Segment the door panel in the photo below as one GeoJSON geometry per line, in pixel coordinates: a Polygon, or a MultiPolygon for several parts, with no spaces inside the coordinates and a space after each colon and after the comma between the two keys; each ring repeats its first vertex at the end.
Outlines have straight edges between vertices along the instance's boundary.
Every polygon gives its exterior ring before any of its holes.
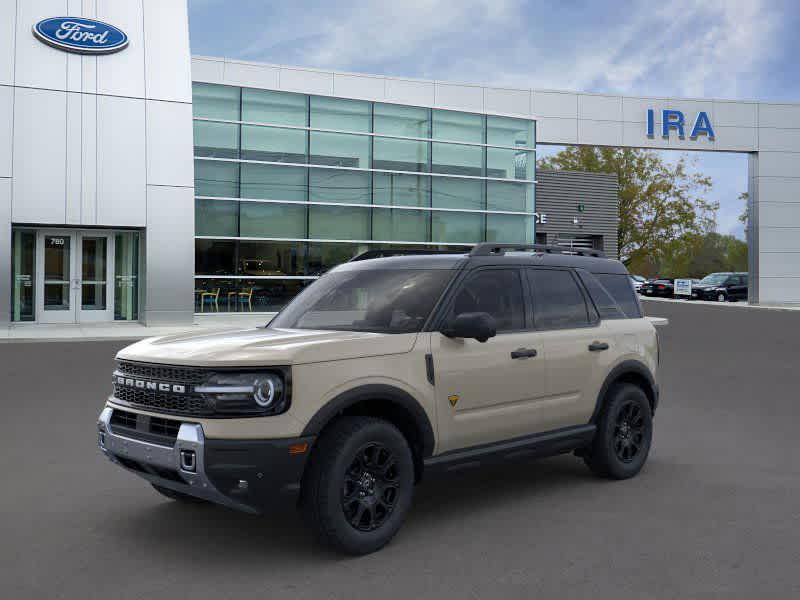
{"type": "Polygon", "coordinates": [[[38,320],[44,323],[72,323],[75,319],[75,309],[73,289],[75,285],[74,260],[74,237],[71,233],[59,232],[40,232],[37,251],[37,283],[35,287],[38,292],[37,305],[38,320]]]}
{"type": "Polygon", "coordinates": [[[80,233],[79,237],[80,241],[80,270],[81,278],[77,301],[79,302],[79,318],[80,322],[103,321],[113,321],[113,302],[111,296],[111,286],[107,285],[112,279],[112,268],[110,257],[111,248],[113,241],[111,234],[101,233],[80,233]]]}

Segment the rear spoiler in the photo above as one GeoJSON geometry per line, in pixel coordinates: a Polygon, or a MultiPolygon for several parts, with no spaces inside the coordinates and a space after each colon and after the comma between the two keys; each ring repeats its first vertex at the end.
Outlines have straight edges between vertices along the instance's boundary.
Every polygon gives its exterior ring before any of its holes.
{"type": "Polygon", "coordinates": [[[669,319],[662,317],[655,317],[649,316],[645,319],[649,320],[652,325],[656,327],[661,327],[669,325],[669,319]]]}

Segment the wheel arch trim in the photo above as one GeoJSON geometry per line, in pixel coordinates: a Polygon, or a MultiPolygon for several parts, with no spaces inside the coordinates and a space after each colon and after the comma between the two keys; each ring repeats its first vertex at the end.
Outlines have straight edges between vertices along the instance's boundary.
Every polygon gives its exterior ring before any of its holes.
{"type": "Polygon", "coordinates": [[[589,423],[596,423],[600,415],[607,392],[612,385],[620,380],[624,380],[626,376],[633,375],[644,380],[647,386],[644,390],[651,403],[653,413],[654,415],[658,405],[659,395],[659,388],[649,368],[643,363],[637,360],[625,360],[613,368],[607,376],[602,385],[597,397],[595,407],[589,423]]]}

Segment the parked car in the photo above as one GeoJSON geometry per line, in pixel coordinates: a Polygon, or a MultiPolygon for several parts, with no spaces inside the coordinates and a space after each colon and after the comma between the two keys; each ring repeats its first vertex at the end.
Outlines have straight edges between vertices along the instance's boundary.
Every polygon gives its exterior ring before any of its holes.
{"type": "Polygon", "coordinates": [[[641,293],[646,296],[672,298],[674,294],[674,280],[672,279],[660,278],[662,279],[655,279],[647,282],[642,285],[641,293]]]}
{"type": "Polygon", "coordinates": [[[648,281],[644,277],[636,275],[630,275],[630,278],[636,292],[641,292],[642,285],[648,281]]]}
{"type": "Polygon", "coordinates": [[[720,302],[742,300],[746,300],[748,295],[748,273],[744,272],[723,272],[709,274],[698,283],[692,285],[692,298],[703,300],[715,300],[720,302]]]}

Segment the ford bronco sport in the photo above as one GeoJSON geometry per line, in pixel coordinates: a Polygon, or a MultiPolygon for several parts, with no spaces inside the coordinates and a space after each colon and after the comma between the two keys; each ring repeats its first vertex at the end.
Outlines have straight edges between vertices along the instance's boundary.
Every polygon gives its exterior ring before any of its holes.
{"type": "Polygon", "coordinates": [[[598,476],[621,480],[638,474],[648,455],[659,394],[657,381],[658,345],[653,323],[644,316],[624,265],[592,251],[569,251],[545,246],[484,243],[467,254],[424,254],[372,251],[330,271],[296,297],[266,327],[232,332],[191,333],[143,340],[118,352],[112,393],[99,418],[99,447],[112,462],[142,477],[164,496],[181,501],[209,501],[253,513],[263,513],[280,496],[295,497],[317,535],[332,547],[357,555],[380,549],[397,532],[411,506],[414,486],[427,472],[523,456],[544,456],[573,452],[598,476]]]}

